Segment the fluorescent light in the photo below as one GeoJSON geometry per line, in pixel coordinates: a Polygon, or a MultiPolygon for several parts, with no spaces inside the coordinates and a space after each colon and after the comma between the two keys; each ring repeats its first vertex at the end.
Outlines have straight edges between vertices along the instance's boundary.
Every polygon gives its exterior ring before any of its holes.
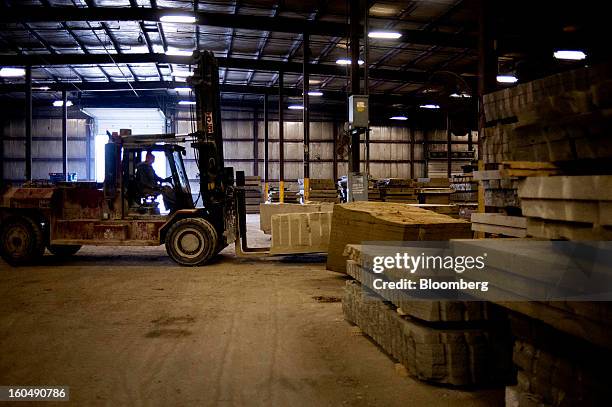
{"type": "Polygon", "coordinates": [[[171,23],[181,23],[194,24],[196,21],[196,17],[192,15],[165,15],[160,18],[161,23],[162,22],[171,23]]]}
{"type": "Polygon", "coordinates": [[[170,48],[164,52],[166,53],[164,54],[171,56],[190,56],[193,54],[193,50],[186,50],[174,48],[170,48]]]}
{"type": "Polygon", "coordinates": [[[304,106],[300,105],[290,105],[289,104],[288,109],[293,110],[303,110],[304,108],[304,106]]]}
{"type": "Polygon", "coordinates": [[[49,91],[50,89],[51,88],[47,86],[43,86],[41,87],[36,87],[32,88],[35,90],[44,91],[49,91]]]}
{"type": "Polygon", "coordinates": [[[323,96],[323,92],[319,91],[309,91],[308,94],[310,96],[323,96]]]}
{"type": "Polygon", "coordinates": [[[582,60],[586,59],[586,55],[583,51],[573,50],[559,50],[555,52],[554,51],[554,56],[556,59],[563,60],[582,60]]]}
{"type": "MultiPolygon", "coordinates": [[[[53,102],[53,106],[56,107],[62,107],[64,105],[63,100],[57,100],[53,102]]],[[[68,107],[73,105],[73,101],[72,103],[70,100],[68,100],[66,106],[68,107]]]]}
{"type": "Polygon", "coordinates": [[[516,76],[512,75],[498,75],[497,78],[497,82],[502,83],[511,83],[509,84],[515,83],[519,80],[518,79],[516,76]]]}
{"type": "Polygon", "coordinates": [[[402,35],[402,34],[398,32],[384,31],[373,31],[368,33],[368,37],[372,38],[385,39],[399,39],[402,35]]]}
{"type": "Polygon", "coordinates": [[[197,103],[194,101],[183,100],[178,102],[179,105],[194,105],[197,103]]]}
{"type": "Polygon", "coordinates": [[[419,108],[426,109],[439,109],[440,107],[439,105],[435,104],[424,104],[419,106],[421,107],[419,108]]]}
{"type": "MultiPolygon", "coordinates": [[[[349,65],[351,64],[351,60],[350,59],[342,58],[337,60],[336,59],[336,64],[343,65],[349,65]]],[[[358,65],[363,65],[364,63],[364,61],[362,60],[358,60],[358,65]]]]}
{"type": "Polygon", "coordinates": [[[408,120],[408,117],[402,115],[400,116],[393,116],[388,119],[392,120],[404,121],[408,120]]]}
{"type": "Polygon", "coordinates": [[[189,87],[177,87],[179,88],[174,88],[173,90],[179,93],[188,93],[192,91],[193,90],[189,87]]]}
{"type": "Polygon", "coordinates": [[[21,77],[25,76],[25,69],[21,68],[13,68],[7,67],[5,68],[1,68],[0,71],[0,77],[21,77]]]}

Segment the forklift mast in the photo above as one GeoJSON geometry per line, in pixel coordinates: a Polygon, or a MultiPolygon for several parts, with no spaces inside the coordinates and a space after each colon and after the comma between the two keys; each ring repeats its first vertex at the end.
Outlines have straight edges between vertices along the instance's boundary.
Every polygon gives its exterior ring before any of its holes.
{"type": "Polygon", "coordinates": [[[200,193],[204,207],[214,210],[215,207],[224,206],[227,196],[227,189],[233,185],[233,169],[224,167],[219,80],[219,67],[216,59],[211,51],[197,51],[193,54],[195,67],[194,75],[188,79],[188,84],[192,87],[196,101],[196,121],[197,125],[196,132],[191,134],[195,139],[191,146],[195,149],[200,179],[200,193]]]}

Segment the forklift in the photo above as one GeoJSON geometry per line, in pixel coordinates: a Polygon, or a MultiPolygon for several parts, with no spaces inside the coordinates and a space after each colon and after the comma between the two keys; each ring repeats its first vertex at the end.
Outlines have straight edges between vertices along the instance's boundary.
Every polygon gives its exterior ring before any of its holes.
{"type": "Polygon", "coordinates": [[[59,256],[72,256],[84,245],[107,246],[156,246],[164,244],[168,254],[176,263],[186,266],[204,265],[228,245],[234,242],[238,256],[264,256],[270,253],[267,248],[249,248],[246,237],[246,210],[243,172],[238,172],[235,180],[233,168],[224,166],[218,69],[218,63],[211,51],[197,51],[193,54],[194,74],[188,81],[196,97],[196,131],[182,138],[173,134],[138,136],[126,132],[112,134],[105,146],[105,183],[89,182],[61,182],[53,184],[42,181],[29,182],[17,187],[5,187],[0,190],[0,255],[9,264],[16,266],[34,263],[41,258],[46,247],[52,254],[59,256]],[[138,187],[136,168],[145,153],[164,154],[171,173],[166,189],[171,191],[174,199],[169,214],[161,214],[154,195],[143,193],[138,187]],[[196,208],[183,159],[187,151],[182,145],[190,139],[199,171],[201,205],[196,208]]]}

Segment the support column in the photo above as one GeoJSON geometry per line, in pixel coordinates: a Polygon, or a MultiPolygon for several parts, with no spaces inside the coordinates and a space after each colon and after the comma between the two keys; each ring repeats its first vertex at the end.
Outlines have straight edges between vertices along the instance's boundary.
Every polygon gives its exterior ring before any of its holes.
{"type": "Polygon", "coordinates": [[[308,67],[310,58],[309,39],[309,33],[304,33],[303,36],[303,132],[304,156],[303,161],[304,169],[303,167],[304,185],[304,199],[306,202],[309,198],[309,183],[310,173],[309,150],[309,146],[310,140],[309,136],[310,132],[309,105],[309,72],[308,67]]]}
{"type": "Polygon", "coordinates": [[[26,67],[25,92],[25,177],[26,181],[32,181],[32,75],[31,66],[26,67]]]}
{"type": "MultiPolygon", "coordinates": [[[[351,92],[352,95],[358,95],[360,92],[360,87],[359,66],[358,62],[359,58],[360,14],[360,1],[351,1],[349,6],[350,10],[350,47],[351,59],[350,70],[351,92]]],[[[359,172],[360,156],[360,136],[359,132],[351,131],[349,171],[354,172],[359,172]]]]}
{"type": "Polygon", "coordinates": [[[415,148],[415,130],[413,126],[410,126],[410,178],[414,179],[417,178],[414,174],[415,148]]]}
{"type": "Polygon", "coordinates": [[[5,133],[6,121],[3,117],[1,120],[0,118],[0,189],[1,191],[4,186],[4,145],[5,133]]]}
{"type": "Polygon", "coordinates": [[[67,103],[67,93],[64,89],[62,92],[62,99],[63,103],[62,110],[62,169],[64,181],[68,180],[67,179],[68,171],[68,161],[67,142],[68,138],[67,125],[67,112],[68,108],[67,103]]]}
{"type": "Polygon", "coordinates": [[[451,125],[451,120],[449,114],[447,113],[446,121],[447,129],[447,177],[449,178],[451,177],[452,169],[452,143],[451,136],[452,138],[451,128],[450,123],[451,125]]]}
{"type": "Polygon", "coordinates": [[[333,136],[333,153],[332,157],[333,169],[333,177],[334,181],[337,181],[338,177],[338,158],[337,153],[338,131],[338,123],[334,122],[333,123],[333,128],[332,126],[333,136]]]}
{"type": "Polygon", "coordinates": [[[269,190],[269,113],[268,96],[267,92],[264,96],[264,198],[267,202],[269,190]]]}
{"type": "Polygon", "coordinates": [[[422,129],[423,135],[423,165],[424,163],[423,176],[424,178],[428,178],[428,158],[429,146],[427,129],[422,129]]]}
{"type": "Polygon", "coordinates": [[[258,177],[259,173],[258,160],[259,155],[258,136],[258,111],[255,107],[253,115],[253,175],[258,177]]]}
{"type": "MultiPolygon", "coordinates": [[[[497,59],[495,51],[495,42],[494,29],[495,21],[494,6],[493,2],[486,0],[479,0],[479,41],[478,48],[479,56],[478,69],[479,73],[478,78],[478,94],[479,98],[478,109],[478,167],[479,171],[485,170],[482,147],[482,140],[484,132],[485,118],[483,104],[483,96],[487,93],[493,91],[495,88],[497,72],[497,59]]],[[[478,188],[478,212],[485,212],[484,189],[481,181],[478,188]]]]}
{"type": "Polygon", "coordinates": [[[279,127],[278,131],[279,137],[279,200],[282,204],[284,201],[284,99],[283,95],[284,87],[284,72],[279,70],[278,83],[279,87],[278,108],[279,110],[278,115],[279,127]]]}

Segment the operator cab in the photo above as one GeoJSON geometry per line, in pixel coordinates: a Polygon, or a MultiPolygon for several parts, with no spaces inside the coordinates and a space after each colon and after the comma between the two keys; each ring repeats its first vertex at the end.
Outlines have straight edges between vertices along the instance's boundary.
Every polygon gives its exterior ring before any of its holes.
{"type": "Polygon", "coordinates": [[[124,143],[122,147],[123,152],[122,163],[122,178],[124,182],[124,198],[125,211],[129,216],[160,215],[158,196],[163,195],[166,209],[171,213],[181,209],[191,209],[195,208],[188,178],[182,157],[187,154],[185,148],[177,144],[171,143],[160,144],[156,143],[142,143],[128,144],[124,143]],[[153,191],[147,188],[143,188],[138,179],[138,167],[144,160],[148,152],[153,153],[159,161],[163,156],[165,160],[164,164],[171,175],[159,185],[159,189],[153,191]]]}

